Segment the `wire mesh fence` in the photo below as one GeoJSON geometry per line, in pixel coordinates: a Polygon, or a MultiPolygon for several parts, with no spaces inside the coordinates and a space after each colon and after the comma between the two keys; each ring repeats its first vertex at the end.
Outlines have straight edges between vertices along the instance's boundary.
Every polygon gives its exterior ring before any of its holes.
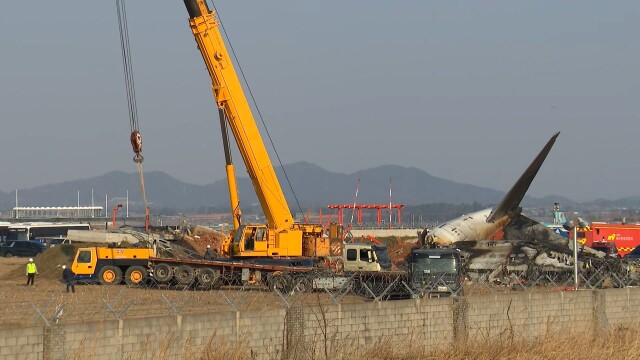
{"type": "Polygon", "coordinates": [[[215,290],[203,290],[176,287],[166,288],[148,288],[125,286],[75,285],[75,292],[66,292],[62,284],[59,290],[46,290],[41,288],[20,286],[0,289],[0,298],[2,302],[0,309],[0,327],[7,327],[106,320],[117,320],[133,318],[166,315],[179,315],[231,311],[255,310],[270,308],[288,308],[293,306],[306,304],[310,305],[343,303],[364,301],[360,297],[345,293],[324,291],[312,293],[291,292],[287,293],[265,289],[241,287],[227,287],[215,290]]]}
{"type": "MultiPolygon", "coordinates": [[[[164,285],[153,283],[142,286],[77,284],[73,293],[66,292],[64,284],[55,282],[41,283],[36,286],[0,286],[0,327],[7,327],[106,320],[115,320],[164,315],[180,315],[232,311],[256,310],[270,308],[289,308],[299,305],[313,305],[338,304],[449,296],[479,296],[518,291],[554,291],[573,290],[575,280],[573,268],[547,270],[543,267],[510,268],[506,265],[501,268],[464,274],[459,277],[448,274],[434,274],[419,276],[409,273],[356,273],[340,276],[321,276],[317,274],[308,274],[304,277],[292,278],[290,284],[282,287],[257,283],[246,283],[228,284],[216,289],[205,289],[192,286],[164,285]]],[[[636,263],[617,261],[594,262],[579,269],[578,281],[581,289],[620,288],[640,285],[640,274],[636,263]]]]}

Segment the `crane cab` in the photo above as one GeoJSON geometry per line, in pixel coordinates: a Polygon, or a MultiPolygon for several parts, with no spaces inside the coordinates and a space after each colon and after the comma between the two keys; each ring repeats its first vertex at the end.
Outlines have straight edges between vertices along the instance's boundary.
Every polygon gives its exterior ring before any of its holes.
{"type": "Polygon", "coordinates": [[[284,231],[277,232],[269,228],[263,224],[247,224],[240,225],[236,231],[231,233],[224,243],[222,252],[232,257],[297,257],[301,256],[308,257],[322,257],[332,255],[331,242],[329,238],[323,238],[321,228],[314,225],[295,224],[290,228],[284,231]]]}
{"type": "Polygon", "coordinates": [[[235,232],[231,234],[230,255],[235,256],[263,256],[267,253],[268,245],[268,231],[266,225],[241,225],[235,232]]]}

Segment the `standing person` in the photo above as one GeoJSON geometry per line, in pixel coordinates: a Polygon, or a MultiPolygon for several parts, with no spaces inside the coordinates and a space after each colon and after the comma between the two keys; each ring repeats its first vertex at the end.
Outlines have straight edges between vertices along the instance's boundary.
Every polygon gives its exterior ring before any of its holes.
{"type": "Polygon", "coordinates": [[[35,275],[38,274],[37,268],[35,263],[33,262],[33,258],[30,258],[28,263],[26,267],[27,283],[26,285],[34,285],[34,283],[35,275]]]}
{"type": "Polygon", "coordinates": [[[212,260],[216,257],[214,253],[211,249],[211,247],[210,245],[206,245],[206,249],[205,253],[203,257],[204,260],[212,260]]]}
{"type": "Polygon", "coordinates": [[[66,267],[66,265],[62,265],[63,272],[62,273],[63,281],[65,282],[66,286],[66,290],[68,293],[70,288],[72,293],[75,293],[75,286],[74,288],[75,280],[75,275],[72,271],[72,270],[66,267]]]}

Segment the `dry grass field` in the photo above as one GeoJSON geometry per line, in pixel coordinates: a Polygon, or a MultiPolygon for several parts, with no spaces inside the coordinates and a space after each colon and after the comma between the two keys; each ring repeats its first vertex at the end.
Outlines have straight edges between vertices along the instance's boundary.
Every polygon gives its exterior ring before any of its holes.
{"type": "MultiPolygon", "coordinates": [[[[478,341],[457,344],[431,352],[420,348],[408,338],[405,342],[382,341],[374,345],[355,345],[348,343],[332,344],[330,351],[326,354],[319,350],[322,344],[300,344],[297,349],[288,353],[279,352],[267,355],[267,359],[278,360],[288,359],[341,360],[450,360],[458,359],[476,360],[585,360],[640,359],[640,340],[637,335],[638,328],[619,329],[595,336],[588,334],[576,335],[548,334],[532,341],[506,338],[488,342],[478,341]]],[[[174,346],[182,346],[177,359],[224,360],[251,360],[256,358],[255,354],[243,347],[242,343],[231,343],[212,337],[207,345],[201,346],[190,345],[188,340],[182,345],[170,338],[165,339],[160,347],[148,349],[143,353],[130,356],[130,360],[145,359],[150,355],[157,360],[176,359],[174,346]]],[[[70,359],[86,359],[96,355],[89,346],[77,349],[70,359]]]]}

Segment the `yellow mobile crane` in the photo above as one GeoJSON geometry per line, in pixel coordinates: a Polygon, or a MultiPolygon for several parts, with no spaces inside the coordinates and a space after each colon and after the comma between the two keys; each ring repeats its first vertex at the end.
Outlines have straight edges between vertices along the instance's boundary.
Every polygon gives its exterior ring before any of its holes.
{"type": "Polygon", "coordinates": [[[329,240],[322,237],[322,226],[318,224],[305,224],[295,223],[253,116],[219,29],[219,23],[214,13],[209,9],[205,0],[184,0],[189,16],[190,26],[212,81],[213,96],[218,106],[226,164],[226,169],[234,229],[223,243],[221,251],[223,255],[235,257],[277,257],[328,256],[330,251],[329,240]],[[237,185],[230,151],[227,124],[231,129],[268,224],[242,224],[237,185]]]}

